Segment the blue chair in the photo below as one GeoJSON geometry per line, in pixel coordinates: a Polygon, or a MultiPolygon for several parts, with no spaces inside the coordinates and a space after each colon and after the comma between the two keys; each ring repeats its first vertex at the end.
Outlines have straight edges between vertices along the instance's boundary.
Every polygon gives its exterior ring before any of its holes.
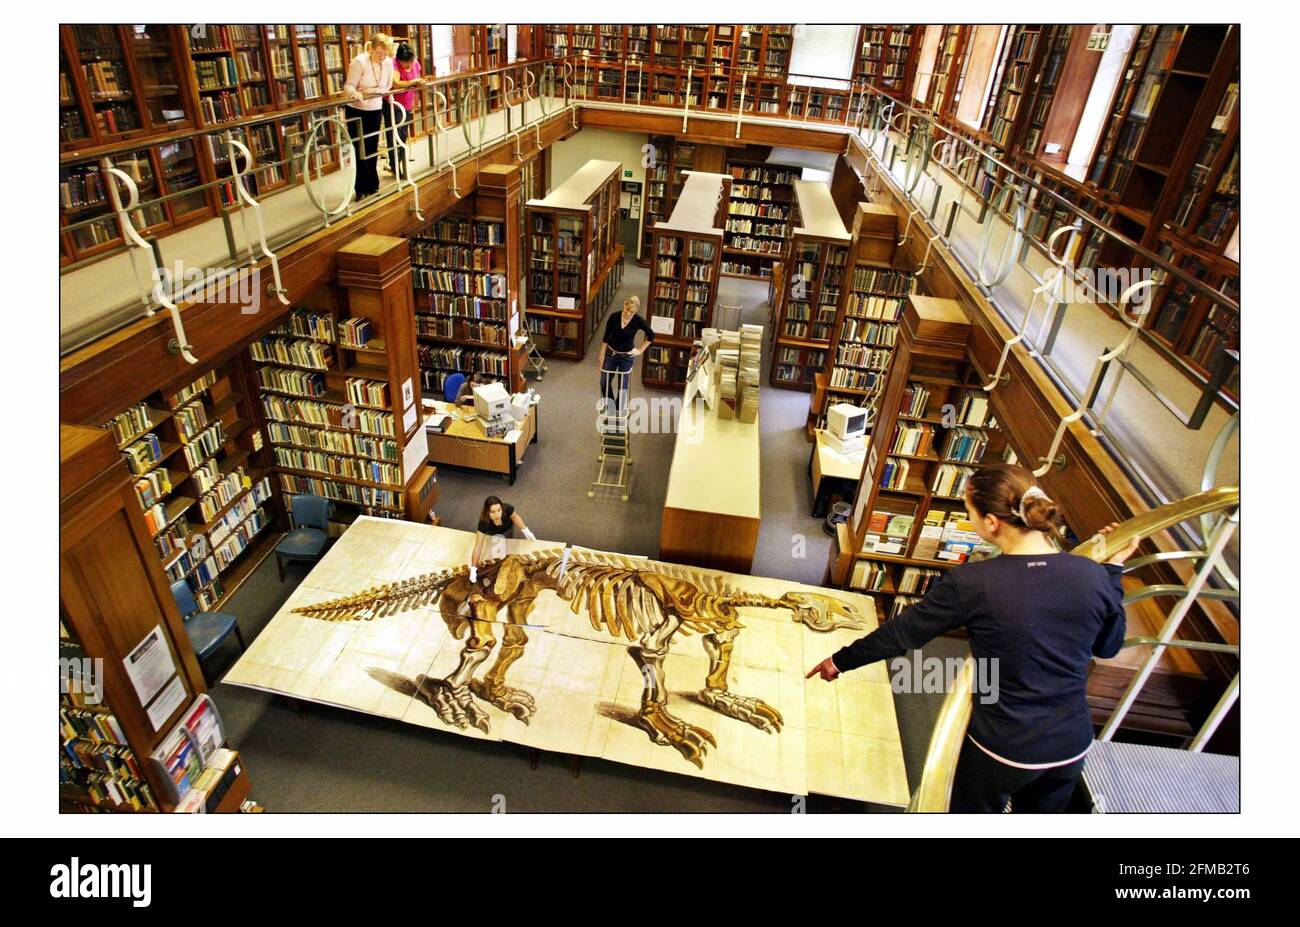
{"type": "Polygon", "coordinates": [[[328,520],[332,512],[332,501],[314,494],[299,494],[290,497],[291,515],[294,528],[283,537],[274,549],[280,581],[284,580],[284,561],[315,562],[321,558],[328,541],[328,520]]]}
{"type": "Polygon", "coordinates": [[[464,374],[458,372],[452,374],[446,378],[444,385],[444,400],[450,403],[455,403],[459,394],[459,392],[466,379],[464,374]]]}
{"type": "Polygon", "coordinates": [[[182,615],[187,633],[199,660],[203,660],[213,653],[232,633],[243,651],[246,647],[235,616],[217,612],[200,612],[192,591],[188,583],[183,579],[171,584],[171,592],[178,608],[182,615]]]}

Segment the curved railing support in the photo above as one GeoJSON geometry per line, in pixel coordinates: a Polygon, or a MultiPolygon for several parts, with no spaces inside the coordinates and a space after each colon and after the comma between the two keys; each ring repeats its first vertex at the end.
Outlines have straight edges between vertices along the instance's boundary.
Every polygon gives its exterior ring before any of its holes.
{"type": "Polygon", "coordinates": [[[358,168],[351,143],[345,144],[345,140],[350,140],[350,133],[346,121],[335,113],[315,119],[301,155],[305,191],[312,204],[321,212],[324,224],[328,227],[332,218],[346,214],[353,198],[355,185],[355,175],[358,168]],[[315,185],[323,179],[323,170],[317,157],[317,175],[314,179],[311,172],[312,156],[320,146],[320,135],[325,126],[331,124],[337,126],[339,133],[339,168],[345,172],[344,193],[338,206],[330,208],[318,193],[315,185]]]}
{"type": "MultiPolygon", "coordinates": [[[[268,288],[268,292],[276,297],[284,305],[290,305],[286,290],[283,285],[277,256],[270,248],[267,241],[260,203],[248,191],[245,177],[254,168],[255,160],[250,150],[227,130],[226,139],[234,185],[241,203],[251,207],[256,226],[258,246],[261,254],[269,263],[273,277],[273,286],[268,288]],[[242,153],[245,159],[245,168],[241,171],[235,151],[242,153]]],[[[247,243],[252,255],[252,243],[250,238],[247,243]]],[[[246,212],[241,206],[241,216],[246,212]]]]}
{"type": "MultiPolygon", "coordinates": [[[[129,213],[137,207],[139,200],[138,187],[129,175],[113,166],[109,158],[105,157],[100,162],[102,171],[109,175],[106,184],[123,239],[131,242],[137,249],[142,248],[149,255],[154,283],[151,292],[152,299],[168,311],[176,335],[175,342],[177,351],[189,364],[197,364],[198,360],[193,354],[185,334],[179,307],[174,302],[164,286],[167,276],[165,269],[160,265],[152,249],[135,228],[129,213]],[[128,203],[124,206],[112,178],[117,178],[125,184],[128,191],[128,203]]],[[[151,317],[157,312],[146,300],[144,306],[147,317],[151,317]]],[[[133,269],[137,266],[132,257],[133,269]]]]}
{"type": "Polygon", "coordinates": [[[408,185],[411,187],[413,203],[409,210],[419,221],[424,222],[419,200],[419,186],[410,178],[411,153],[407,134],[400,130],[410,122],[410,115],[405,107],[391,95],[386,98],[385,102],[389,107],[389,121],[392,129],[388,139],[397,150],[394,159],[396,185],[399,190],[408,185]]]}
{"type": "Polygon", "coordinates": [[[982,388],[986,392],[992,391],[995,387],[1009,381],[1009,376],[1003,373],[1007,361],[1014,346],[1024,340],[1039,295],[1043,295],[1045,311],[1062,301],[1063,282],[1069,265],[1068,254],[1079,229],[1077,225],[1060,227],[1050,235],[1046,244],[1049,256],[1055,268],[1044,282],[1034,289],[1017,333],[1005,342],[996,368],[990,379],[982,388]],[[1055,250],[1056,241],[1064,234],[1070,234],[1065,247],[1059,256],[1055,250]]]}
{"type": "Polygon", "coordinates": [[[1005,209],[1009,212],[1011,202],[1015,203],[1015,209],[1013,229],[1004,242],[996,271],[990,275],[986,267],[988,251],[996,223],[986,214],[977,262],[978,282],[985,290],[990,290],[1002,284],[1009,275],[1016,261],[1016,255],[1024,241],[1026,220],[1028,211],[1024,198],[1019,190],[1007,182],[997,196],[990,200],[991,205],[1000,195],[1005,209]]]}
{"type": "MultiPolygon", "coordinates": [[[[1132,319],[1125,313],[1123,317],[1129,326],[1129,331],[1115,349],[1102,352],[1097,359],[1087,387],[1083,392],[1083,398],[1074,411],[1062,417],[1059,423],[1047,455],[1039,458],[1040,466],[1033,471],[1035,476],[1045,475],[1055,464],[1059,469],[1064,467],[1063,455],[1059,455],[1060,446],[1069,425],[1081,419],[1090,405],[1111,362],[1124,357],[1137,339],[1146,310],[1145,306],[1139,313],[1136,319],[1132,319]]],[[[1156,281],[1148,279],[1131,284],[1120,297],[1119,303],[1123,307],[1137,293],[1155,285],[1156,281]]],[[[1106,414],[1113,402],[1121,378],[1118,374],[1113,378],[1109,394],[1094,431],[1099,431],[1106,414]]]]}

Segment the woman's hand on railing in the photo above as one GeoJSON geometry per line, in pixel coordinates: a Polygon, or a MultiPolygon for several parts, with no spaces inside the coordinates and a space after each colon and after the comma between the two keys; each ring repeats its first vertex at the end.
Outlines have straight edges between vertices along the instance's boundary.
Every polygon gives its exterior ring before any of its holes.
{"type": "MultiPolygon", "coordinates": [[[[1113,553],[1105,562],[1110,564],[1121,565],[1135,552],[1140,542],[1140,538],[1135,536],[1124,548],[1113,553]]],[[[1105,536],[1115,529],[1119,527],[1118,523],[1112,523],[1097,532],[1098,536],[1105,536]]]]}
{"type": "Polygon", "coordinates": [[[831,657],[827,657],[808,672],[805,678],[809,679],[818,674],[823,681],[834,681],[840,674],[831,657]]]}

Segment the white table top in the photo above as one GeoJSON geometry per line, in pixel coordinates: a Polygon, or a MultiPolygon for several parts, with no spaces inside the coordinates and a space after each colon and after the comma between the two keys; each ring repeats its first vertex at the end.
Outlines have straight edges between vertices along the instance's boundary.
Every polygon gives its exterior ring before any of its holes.
{"type": "Polygon", "coordinates": [[[841,239],[845,241],[851,240],[851,236],[845,227],[833,200],[828,186],[825,182],[797,180],[792,183],[798,201],[801,226],[793,231],[821,237],[841,239]]]}
{"type": "Polygon", "coordinates": [[[754,519],[760,518],[761,480],[759,419],[751,423],[722,419],[698,402],[684,407],[679,427],[665,502],[666,507],[754,519]]]}
{"type": "Polygon", "coordinates": [[[718,214],[718,207],[726,175],[692,171],[686,171],[686,179],[669,220],[655,223],[654,228],[709,234],[721,236],[723,230],[715,226],[718,214]]]}
{"type": "Polygon", "coordinates": [[[618,162],[599,160],[590,160],[541,200],[530,200],[527,205],[568,208],[580,208],[591,205],[586,202],[596,190],[609,178],[610,174],[619,171],[622,165],[618,162]]]}
{"type": "Polygon", "coordinates": [[[824,436],[824,430],[816,429],[816,446],[821,476],[855,480],[860,480],[866,457],[865,445],[860,453],[850,456],[843,455],[829,446],[824,436]]]}

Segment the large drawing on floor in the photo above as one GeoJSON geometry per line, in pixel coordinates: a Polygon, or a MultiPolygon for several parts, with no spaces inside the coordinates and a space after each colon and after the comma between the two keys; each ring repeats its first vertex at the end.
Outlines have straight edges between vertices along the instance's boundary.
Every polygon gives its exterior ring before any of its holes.
{"type": "Polygon", "coordinates": [[[718,746],[710,730],[682,722],[667,709],[664,661],[676,633],[700,633],[711,662],[699,697],[708,707],[768,732],[779,732],[784,721],[779,711],[762,700],[729,692],[727,678],[735,639],[742,630],[740,607],[783,610],[818,631],[847,626],[859,630],[866,626],[852,606],[826,595],[790,592],[778,599],[736,590],[716,576],[678,566],[563,549],[514,555],[483,565],[473,583],[467,565],[417,577],[326,602],[296,607],[298,613],[328,620],[369,619],[389,612],[436,604],[455,639],[468,638],[455,671],[445,679],[422,677],[417,688],[445,722],[489,731],[489,717],[474,699],[494,705],[527,724],[537,708],[532,693],[505,684],[507,670],[523,655],[528,642],[526,631],[540,593],[552,589],[576,614],[586,611],[592,630],[630,641],[627,652],[642,674],[644,685],[637,723],[655,743],[674,747],[699,768],[708,746],[718,746]],[[505,621],[498,659],[484,674],[474,676],[497,644],[495,625],[505,621]]]}
{"type": "Polygon", "coordinates": [[[473,536],[465,532],[363,518],[340,539],[224,681],[401,717],[458,733],[607,758],[798,794],[814,791],[898,805],[908,800],[889,685],[882,674],[830,683],[802,680],[803,669],[876,625],[873,603],[862,596],[540,542],[512,542],[506,555],[482,565],[473,581],[463,558],[473,536]]]}

